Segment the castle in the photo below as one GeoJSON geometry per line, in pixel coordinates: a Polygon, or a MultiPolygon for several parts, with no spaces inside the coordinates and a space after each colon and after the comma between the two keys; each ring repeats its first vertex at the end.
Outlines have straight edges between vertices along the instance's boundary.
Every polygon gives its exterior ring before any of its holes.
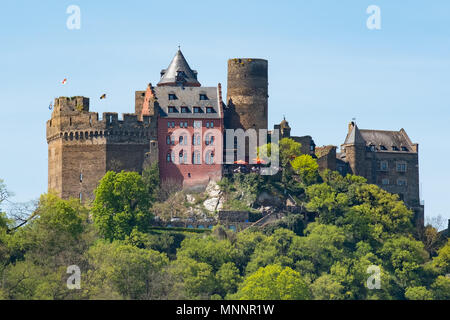
{"type": "MultiPolygon", "coordinates": [[[[227,96],[224,104],[220,83],[215,87],[203,87],[198,80],[196,71],[191,69],[182,53],[179,49],[167,69],[162,70],[159,81],[155,87],[148,83],[146,90],[135,91],[135,113],[123,115],[120,121],[117,113],[107,112],[100,119],[98,113],[90,111],[88,97],[56,98],[51,118],[47,123],[48,161],[48,188],[63,198],[77,197],[82,201],[94,199],[93,192],[99,181],[108,170],[142,172],[143,168],[150,163],[158,162],[161,181],[174,181],[188,188],[202,188],[210,182],[220,180],[224,172],[223,157],[225,151],[225,129],[268,129],[268,61],[261,59],[229,59],[228,64],[227,96]]],[[[295,137],[290,134],[289,123],[285,120],[273,127],[280,131],[280,138],[288,137],[302,144],[302,153],[312,155],[317,158],[320,169],[338,170],[343,175],[351,173],[363,176],[373,183],[390,192],[398,194],[416,214],[416,221],[423,221],[423,208],[419,201],[418,145],[411,142],[405,130],[395,131],[361,130],[353,121],[349,126],[349,130],[338,154],[336,145],[317,148],[311,136],[295,137]]],[[[248,153],[245,160],[249,162],[248,153]]]]}

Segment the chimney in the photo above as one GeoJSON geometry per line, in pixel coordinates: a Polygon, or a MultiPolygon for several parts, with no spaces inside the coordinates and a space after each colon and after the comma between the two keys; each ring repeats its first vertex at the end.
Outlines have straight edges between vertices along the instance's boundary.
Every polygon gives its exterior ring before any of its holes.
{"type": "Polygon", "coordinates": [[[355,125],[355,122],[353,121],[351,121],[348,126],[348,134],[350,134],[355,125]]]}

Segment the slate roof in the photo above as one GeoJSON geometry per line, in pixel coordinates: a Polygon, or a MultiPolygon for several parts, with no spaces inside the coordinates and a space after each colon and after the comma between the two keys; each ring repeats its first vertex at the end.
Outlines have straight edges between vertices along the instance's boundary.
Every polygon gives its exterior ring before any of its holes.
{"type": "Polygon", "coordinates": [[[189,118],[218,119],[223,117],[223,113],[220,100],[218,87],[181,87],[162,86],[154,88],[154,89],[159,107],[160,117],[175,118],[189,118]],[[200,107],[203,112],[201,113],[194,113],[194,107],[200,107]],[[188,107],[189,113],[181,113],[181,107],[188,107]],[[178,112],[174,113],[169,113],[169,107],[175,107],[178,112]],[[169,100],[169,94],[172,94],[176,96],[176,100],[169,100]],[[211,107],[214,113],[207,113],[207,107],[211,107]],[[206,95],[207,100],[200,100],[200,95],[206,95]]]}
{"type": "Polygon", "coordinates": [[[359,129],[355,123],[352,129],[346,138],[344,144],[358,144],[368,146],[374,146],[377,152],[415,152],[414,149],[415,144],[413,144],[404,129],[397,131],[375,130],[359,129]],[[402,147],[405,147],[406,149],[402,151],[402,147]]]}
{"type": "Polygon", "coordinates": [[[175,86],[196,87],[200,87],[201,85],[197,79],[197,72],[191,69],[185,58],[180,50],[178,50],[175,56],[172,60],[168,68],[161,71],[161,78],[157,86],[175,86]]]}

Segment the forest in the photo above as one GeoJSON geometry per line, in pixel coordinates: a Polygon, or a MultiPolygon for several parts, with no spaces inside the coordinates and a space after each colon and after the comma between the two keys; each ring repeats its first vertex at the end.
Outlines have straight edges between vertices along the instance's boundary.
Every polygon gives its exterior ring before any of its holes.
{"type": "MultiPolygon", "coordinates": [[[[343,176],[328,170],[320,172],[314,158],[299,153],[299,146],[290,139],[280,140],[279,151],[283,170],[278,178],[249,173],[225,177],[217,184],[226,196],[225,208],[254,211],[255,196],[263,191],[282,198],[287,191],[310,212],[316,213],[314,221],[306,221],[302,214],[286,213],[284,218],[263,227],[253,227],[237,232],[218,224],[211,230],[156,227],[155,219],[166,219],[164,213],[190,206],[182,196],[184,191],[160,184],[157,165],[152,165],[141,174],[134,172],[108,172],[99,183],[92,203],[80,203],[79,199],[64,200],[50,192],[41,196],[36,206],[21,213],[3,212],[0,216],[0,299],[10,300],[25,299],[116,299],[151,300],[171,299],[238,300],[450,300],[450,242],[431,223],[419,228],[415,224],[413,214],[398,197],[366,182],[364,178],[352,175],[343,176]],[[68,266],[77,266],[80,271],[79,289],[68,288],[68,266]]],[[[0,180],[0,213],[11,197],[5,182],[0,180]]]]}

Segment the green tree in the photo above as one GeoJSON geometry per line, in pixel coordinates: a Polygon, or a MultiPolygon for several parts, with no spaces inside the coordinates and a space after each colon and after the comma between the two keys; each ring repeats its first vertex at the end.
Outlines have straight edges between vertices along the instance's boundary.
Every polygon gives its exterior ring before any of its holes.
{"type": "Polygon", "coordinates": [[[110,171],[101,179],[98,186],[95,191],[95,199],[93,203],[92,211],[94,222],[102,236],[111,241],[116,239],[123,240],[127,236],[135,229],[141,232],[147,232],[149,227],[151,226],[152,216],[149,209],[151,205],[151,196],[148,189],[141,176],[135,172],[123,172],[117,173],[110,171]]]}
{"type": "Polygon", "coordinates": [[[434,299],[439,300],[450,300],[450,277],[446,276],[438,276],[434,282],[431,286],[432,294],[433,292],[434,299]]]}
{"type": "Polygon", "coordinates": [[[216,283],[218,284],[218,291],[222,298],[226,296],[227,294],[231,294],[235,293],[241,281],[241,277],[238,269],[233,262],[229,262],[222,265],[215,275],[216,279],[216,283]]]}
{"type": "Polygon", "coordinates": [[[441,275],[449,274],[450,272],[450,240],[448,240],[446,244],[441,248],[438,251],[438,256],[434,258],[433,259],[433,265],[438,271],[441,275]]]}
{"type": "Polygon", "coordinates": [[[230,297],[231,298],[243,300],[305,300],[310,299],[310,294],[309,289],[305,281],[299,273],[288,267],[284,268],[278,265],[268,265],[267,267],[261,268],[246,278],[236,294],[230,297]]]}
{"type": "Polygon", "coordinates": [[[419,286],[417,287],[410,287],[406,289],[405,293],[405,297],[409,300],[432,300],[433,296],[431,292],[424,287],[423,286],[419,286]]]}
{"type": "Polygon", "coordinates": [[[88,253],[90,268],[89,272],[86,277],[88,279],[88,290],[91,296],[95,298],[105,298],[105,293],[107,298],[114,298],[116,294],[125,299],[146,299],[157,298],[161,284],[153,281],[168,263],[166,255],[153,250],[145,249],[141,249],[128,244],[123,244],[118,241],[108,242],[101,241],[89,249],[88,253]],[[111,290],[113,294],[107,293],[111,290]]]}
{"type": "Polygon", "coordinates": [[[159,165],[158,162],[157,162],[150,164],[148,167],[143,170],[142,175],[142,179],[147,189],[147,191],[150,196],[150,201],[153,202],[157,201],[159,197],[160,187],[159,165]]]}
{"type": "Polygon", "coordinates": [[[344,292],[344,288],[339,281],[332,276],[328,274],[324,274],[315,280],[311,285],[311,291],[313,296],[315,300],[341,300],[345,298],[344,292]]]}
{"type": "Polygon", "coordinates": [[[300,155],[290,162],[293,169],[295,173],[299,176],[301,183],[307,186],[313,184],[317,182],[319,176],[318,167],[317,161],[309,155],[300,155]]]}

